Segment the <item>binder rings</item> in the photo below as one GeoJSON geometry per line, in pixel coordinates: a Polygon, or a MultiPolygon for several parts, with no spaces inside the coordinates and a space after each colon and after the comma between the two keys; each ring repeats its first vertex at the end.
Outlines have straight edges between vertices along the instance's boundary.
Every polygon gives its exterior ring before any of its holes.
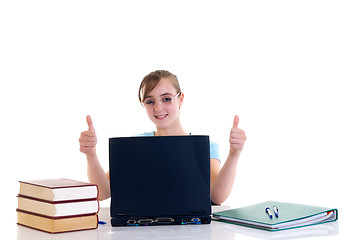
{"type": "Polygon", "coordinates": [[[213,220],[217,220],[240,225],[264,230],[271,231],[277,231],[307,226],[336,221],[338,218],[338,210],[329,208],[308,205],[289,203],[274,201],[269,201],[245,207],[229,210],[213,213],[213,220]],[[274,216],[273,209],[275,205],[278,209],[278,216],[274,216]],[[266,211],[267,206],[272,210],[272,218],[266,211]]]}

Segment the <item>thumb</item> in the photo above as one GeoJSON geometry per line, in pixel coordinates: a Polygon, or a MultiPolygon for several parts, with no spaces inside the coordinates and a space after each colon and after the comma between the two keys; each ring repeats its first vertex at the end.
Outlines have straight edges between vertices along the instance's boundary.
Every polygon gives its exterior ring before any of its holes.
{"type": "Polygon", "coordinates": [[[92,119],[89,114],[88,116],[87,114],[87,117],[86,118],[89,129],[90,130],[96,131],[95,130],[93,124],[92,119]]]}
{"type": "Polygon", "coordinates": [[[239,116],[237,115],[235,115],[233,123],[233,128],[238,128],[239,120],[239,116]]]}

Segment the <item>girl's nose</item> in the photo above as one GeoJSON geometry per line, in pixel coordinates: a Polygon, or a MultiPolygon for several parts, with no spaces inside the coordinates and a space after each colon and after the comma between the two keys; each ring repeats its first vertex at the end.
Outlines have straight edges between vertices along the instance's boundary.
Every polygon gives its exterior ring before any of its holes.
{"type": "Polygon", "coordinates": [[[158,111],[162,109],[162,106],[160,102],[156,101],[154,107],[155,111],[158,111]]]}

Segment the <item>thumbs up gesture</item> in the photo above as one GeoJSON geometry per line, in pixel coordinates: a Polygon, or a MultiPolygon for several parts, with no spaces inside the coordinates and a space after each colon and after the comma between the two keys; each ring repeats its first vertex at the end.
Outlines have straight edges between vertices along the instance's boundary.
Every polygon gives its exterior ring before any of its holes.
{"type": "Polygon", "coordinates": [[[238,128],[239,120],[239,119],[238,115],[235,115],[233,123],[233,127],[232,127],[229,140],[230,144],[230,152],[235,153],[240,153],[242,150],[244,146],[244,144],[247,138],[243,129],[238,128]]]}
{"type": "Polygon", "coordinates": [[[89,127],[87,131],[83,131],[79,139],[80,145],[80,150],[82,153],[89,154],[96,154],[96,150],[97,138],[96,134],[91,117],[89,114],[86,118],[88,126],[89,127]]]}

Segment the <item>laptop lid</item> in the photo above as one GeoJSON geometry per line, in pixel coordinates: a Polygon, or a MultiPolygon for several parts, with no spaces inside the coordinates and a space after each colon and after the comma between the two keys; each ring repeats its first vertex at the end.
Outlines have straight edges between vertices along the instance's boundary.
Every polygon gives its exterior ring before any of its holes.
{"type": "Polygon", "coordinates": [[[145,137],[131,137],[109,138],[109,146],[111,201],[111,222],[113,226],[169,224],[210,223],[211,206],[210,197],[210,175],[209,136],[202,136],[192,135],[188,136],[167,136],[145,137]]]}

